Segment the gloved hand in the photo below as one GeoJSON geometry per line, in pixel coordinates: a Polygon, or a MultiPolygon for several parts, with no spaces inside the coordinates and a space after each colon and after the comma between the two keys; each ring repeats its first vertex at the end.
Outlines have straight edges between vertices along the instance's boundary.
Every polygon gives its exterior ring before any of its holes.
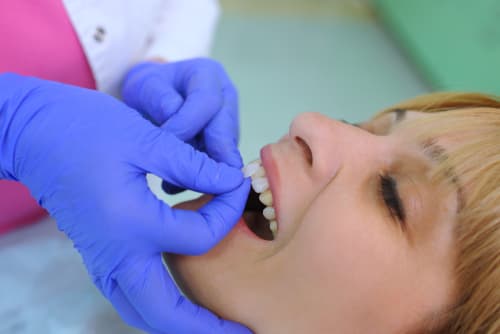
{"type": "Polygon", "coordinates": [[[71,238],[95,284],[110,301],[127,323],[151,333],[250,333],[247,329],[238,324],[221,320],[213,314],[182,297],[162,264],[161,252],[200,254],[212,247],[230,230],[242,213],[249,187],[240,170],[209,159],[206,154],[198,152],[168,132],[154,126],[134,110],[113,98],[98,92],[12,74],[1,74],[0,82],[0,177],[17,180],[27,185],[36,199],[56,219],[58,227],[71,238]],[[158,175],[172,184],[206,193],[218,194],[213,200],[197,212],[192,212],[172,209],[155,197],[148,188],[145,177],[148,172],[158,175]]]}
{"type": "MultiPolygon", "coordinates": [[[[213,159],[241,169],[242,161],[237,147],[239,136],[238,95],[235,87],[220,64],[210,59],[200,58],[189,60],[169,63],[147,62],[138,64],[129,71],[123,83],[122,90],[122,97],[129,106],[140,111],[144,116],[165,130],[174,134],[180,139],[189,143],[198,150],[206,152],[213,159]]],[[[163,181],[163,189],[168,193],[175,193],[183,190],[163,181]]]]}

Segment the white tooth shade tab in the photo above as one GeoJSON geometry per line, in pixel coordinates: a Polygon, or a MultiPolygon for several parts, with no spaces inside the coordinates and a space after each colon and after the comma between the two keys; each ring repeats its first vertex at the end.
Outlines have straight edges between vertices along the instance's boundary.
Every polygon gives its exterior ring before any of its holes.
{"type": "Polygon", "coordinates": [[[261,162],[260,160],[256,160],[251,162],[250,163],[243,167],[242,171],[243,171],[245,177],[249,177],[254,175],[261,167],[261,162]]]}
{"type": "Polygon", "coordinates": [[[269,186],[267,178],[262,178],[264,177],[260,178],[256,178],[252,179],[252,187],[256,193],[261,193],[268,189],[269,187],[269,186]]]}
{"type": "Polygon", "coordinates": [[[265,207],[263,211],[263,215],[267,220],[272,221],[276,218],[275,213],[275,209],[272,207],[265,207]]]}
{"type": "Polygon", "coordinates": [[[255,172],[252,176],[254,178],[261,177],[265,177],[266,175],[265,170],[262,166],[256,171],[255,172]]]}
{"type": "Polygon", "coordinates": [[[272,206],[273,204],[273,199],[272,194],[270,190],[266,190],[259,195],[259,199],[264,205],[268,206],[272,206]]]}

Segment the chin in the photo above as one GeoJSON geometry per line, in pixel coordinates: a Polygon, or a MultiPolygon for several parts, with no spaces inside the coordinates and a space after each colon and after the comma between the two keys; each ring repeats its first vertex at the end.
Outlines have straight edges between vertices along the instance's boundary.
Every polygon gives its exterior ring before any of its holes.
{"type": "MultiPolygon", "coordinates": [[[[242,235],[242,225],[240,221],[224,239],[207,253],[197,256],[188,256],[164,253],[163,257],[180,289],[191,301],[208,309],[223,318],[242,323],[249,327],[244,310],[240,308],[242,300],[245,300],[244,292],[245,282],[242,277],[249,268],[249,263],[240,260],[245,257],[245,253],[252,251],[251,243],[246,243],[242,235]]],[[[175,209],[196,210],[210,200],[211,196],[205,195],[197,199],[176,205],[175,209]]]]}
{"type": "MultiPolygon", "coordinates": [[[[223,257],[221,254],[225,252],[227,236],[222,242],[205,254],[198,256],[188,256],[166,253],[162,255],[180,289],[189,299],[198,304],[211,309],[214,306],[210,302],[210,298],[204,294],[204,290],[213,290],[215,282],[210,281],[212,280],[205,281],[205,276],[210,272],[216,269],[218,260],[217,259],[223,257]],[[204,282],[205,288],[201,290],[200,277],[204,282]]],[[[193,210],[197,210],[212,198],[206,194],[196,199],[188,201],[175,205],[174,209],[193,210]]]]}

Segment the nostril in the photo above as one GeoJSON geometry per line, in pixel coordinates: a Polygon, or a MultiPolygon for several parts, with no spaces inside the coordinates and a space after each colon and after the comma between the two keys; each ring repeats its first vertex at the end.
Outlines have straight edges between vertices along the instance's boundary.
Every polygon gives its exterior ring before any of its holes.
{"type": "Polygon", "coordinates": [[[312,166],[313,163],[313,159],[312,152],[309,146],[301,137],[297,136],[295,136],[294,139],[297,144],[302,148],[305,158],[309,165],[312,166]]]}

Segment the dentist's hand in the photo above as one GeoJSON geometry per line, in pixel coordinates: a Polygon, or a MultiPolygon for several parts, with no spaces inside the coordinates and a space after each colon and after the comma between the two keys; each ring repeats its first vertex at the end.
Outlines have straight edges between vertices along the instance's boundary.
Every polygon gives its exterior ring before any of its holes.
{"type": "MultiPolygon", "coordinates": [[[[197,149],[205,152],[216,161],[224,162],[234,167],[242,168],[242,161],[238,150],[239,128],[238,99],[237,90],[220,64],[210,59],[201,58],[169,63],[147,62],[138,64],[130,70],[122,86],[122,95],[125,102],[133,108],[138,110],[147,118],[166,131],[174,134],[180,139],[188,142],[197,149]]],[[[182,190],[164,182],[163,187],[166,192],[173,193],[182,190]]]]}
{"type": "MultiPolygon", "coordinates": [[[[56,219],[58,227],[68,235],[81,255],[91,277],[104,296],[109,299],[127,323],[151,333],[250,333],[247,329],[236,323],[225,321],[182,297],[162,265],[161,252],[199,254],[208,250],[227,234],[242,213],[249,186],[239,170],[222,163],[218,163],[184,143],[172,134],[153,125],[136,112],[117,100],[98,92],[11,74],[0,74],[0,178],[16,179],[27,185],[36,199],[56,219]],[[172,209],[154,197],[147,186],[145,173],[155,173],[173,185],[216,195],[213,200],[196,212],[172,209]]],[[[178,129],[192,126],[188,124],[177,124],[178,129]]]]}

